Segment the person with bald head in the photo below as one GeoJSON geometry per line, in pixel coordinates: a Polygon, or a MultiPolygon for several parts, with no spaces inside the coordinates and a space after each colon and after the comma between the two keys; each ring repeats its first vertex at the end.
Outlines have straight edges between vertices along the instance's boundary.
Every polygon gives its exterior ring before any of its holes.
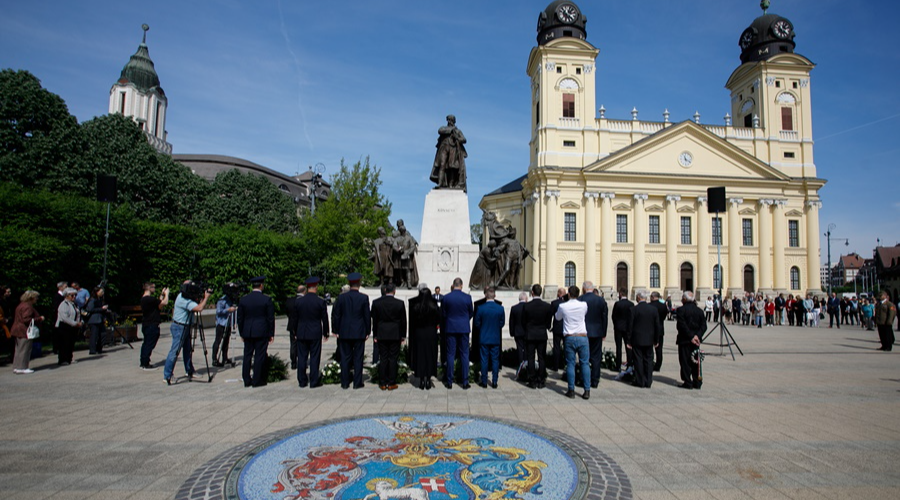
{"type": "Polygon", "coordinates": [[[602,342],[607,334],[609,314],[607,303],[604,298],[594,293],[595,287],[591,281],[584,281],[582,289],[582,295],[577,299],[587,304],[588,308],[585,321],[590,352],[591,376],[591,388],[597,388],[599,384],[602,359],[602,342]]]}
{"type": "Polygon", "coordinates": [[[653,362],[654,347],[658,345],[661,335],[661,326],[658,311],[646,301],[649,295],[646,291],[638,291],[636,295],[637,304],[632,311],[632,327],[626,338],[626,348],[631,349],[633,354],[635,379],[632,385],[643,388],[648,388],[652,385],[653,362]]]}

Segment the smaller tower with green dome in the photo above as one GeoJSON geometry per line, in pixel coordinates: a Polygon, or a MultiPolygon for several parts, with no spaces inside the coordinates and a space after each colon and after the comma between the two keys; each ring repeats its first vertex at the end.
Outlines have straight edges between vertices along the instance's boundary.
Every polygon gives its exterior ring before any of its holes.
{"type": "Polygon", "coordinates": [[[165,127],[167,100],[153,62],[150,58],[145,36],[150,27],[145,23],[142,27],[144,32],[142,42],[122,70],[119,78],[110,90],[109,113],[118,113],[133,119],[146,134],[151,145],[161,153],[172,155],[172,146],[167,141],[167,134],[165,127]]]}

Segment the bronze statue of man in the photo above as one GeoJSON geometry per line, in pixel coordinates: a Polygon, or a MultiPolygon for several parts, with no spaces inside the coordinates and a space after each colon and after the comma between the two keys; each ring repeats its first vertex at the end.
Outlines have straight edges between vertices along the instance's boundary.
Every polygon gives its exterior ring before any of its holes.
{"type": "Polygon", "coordinates": [[[397,220],[397,228],[398,236],[394,238],[395,248],[395,281],[401,286],[405,286],[409,289],[418,286],[418,275],[415,255],[418,243],[414,237],[408,233],[403,220],[397,220]]]}
{"type": "Polygon", "coordinates": [[[382,227],[378,227],[377,232],[379,237],[372,242],[373,246],[372,253],[370,256],[374,263],[374,274],[379,277],[379,283],[384,283],[392,281],[394,276],[394,266],[392,260],[393,249],[395,244],[392,238],[386,235],[386,230],[382,227]]]}
{"type": "Polygon", "coordinates": [[[447,125],[439,128],[439,138],[436,146],[437,150],[430,179],[437,184],[437,188],[460,189],[466,192],[467,186],[465,158],[468,156],[465,147],[466,139],[462,132],[456,127],[456,119],[454,115],[447,115],[447,125]]]}

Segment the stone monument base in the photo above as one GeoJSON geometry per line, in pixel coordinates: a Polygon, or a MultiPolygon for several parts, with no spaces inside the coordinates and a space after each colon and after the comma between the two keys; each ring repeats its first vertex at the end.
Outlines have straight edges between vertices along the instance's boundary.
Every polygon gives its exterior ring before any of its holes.
{"type": "Polygon", "coordinates": [[[469,214],[468,196],[464,191],[451,189],[433,189],[426,196],[423,215],[421,239],[417,251],[417,263],[420,282],[426,283],[432,290],[438,285],[443,293],[449,292],[454,279],[458,277],[464,281],[464,289],[468,289],[470,275],[480,252],[478,245],[472,244],[469,214]]]}

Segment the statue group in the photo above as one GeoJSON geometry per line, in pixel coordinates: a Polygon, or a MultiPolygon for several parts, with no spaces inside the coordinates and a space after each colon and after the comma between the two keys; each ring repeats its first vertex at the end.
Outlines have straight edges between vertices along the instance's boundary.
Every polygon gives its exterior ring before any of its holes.
{"type": "Polygon", "coordinates": [[[516,240],[516,229],[509,225],[504,226],[493,213],[485,212],[482,218],[482,227],[487,233],[489,240],[483,247],[473,269],[470,279],[470,288],[475,289],[483,289],[490,287],[506,290],[514,290],[520,288],[519,279],[525,258],[531,257],[529,251],[516,240]]]}
{"type": "Polygon", "coordinates": [[[374,272],[379,278],[379,284],[392,282],[399,287],[415,288],[418,284],[418,274],[415,257],[418,244],[415,238],[409,234],[402,219],[397,221],[397,229],[388,234],[386,229],[382,227],[377,228],[379,237],[371,242],[372,247],[370,257],[374,263],[374,272]]]}

